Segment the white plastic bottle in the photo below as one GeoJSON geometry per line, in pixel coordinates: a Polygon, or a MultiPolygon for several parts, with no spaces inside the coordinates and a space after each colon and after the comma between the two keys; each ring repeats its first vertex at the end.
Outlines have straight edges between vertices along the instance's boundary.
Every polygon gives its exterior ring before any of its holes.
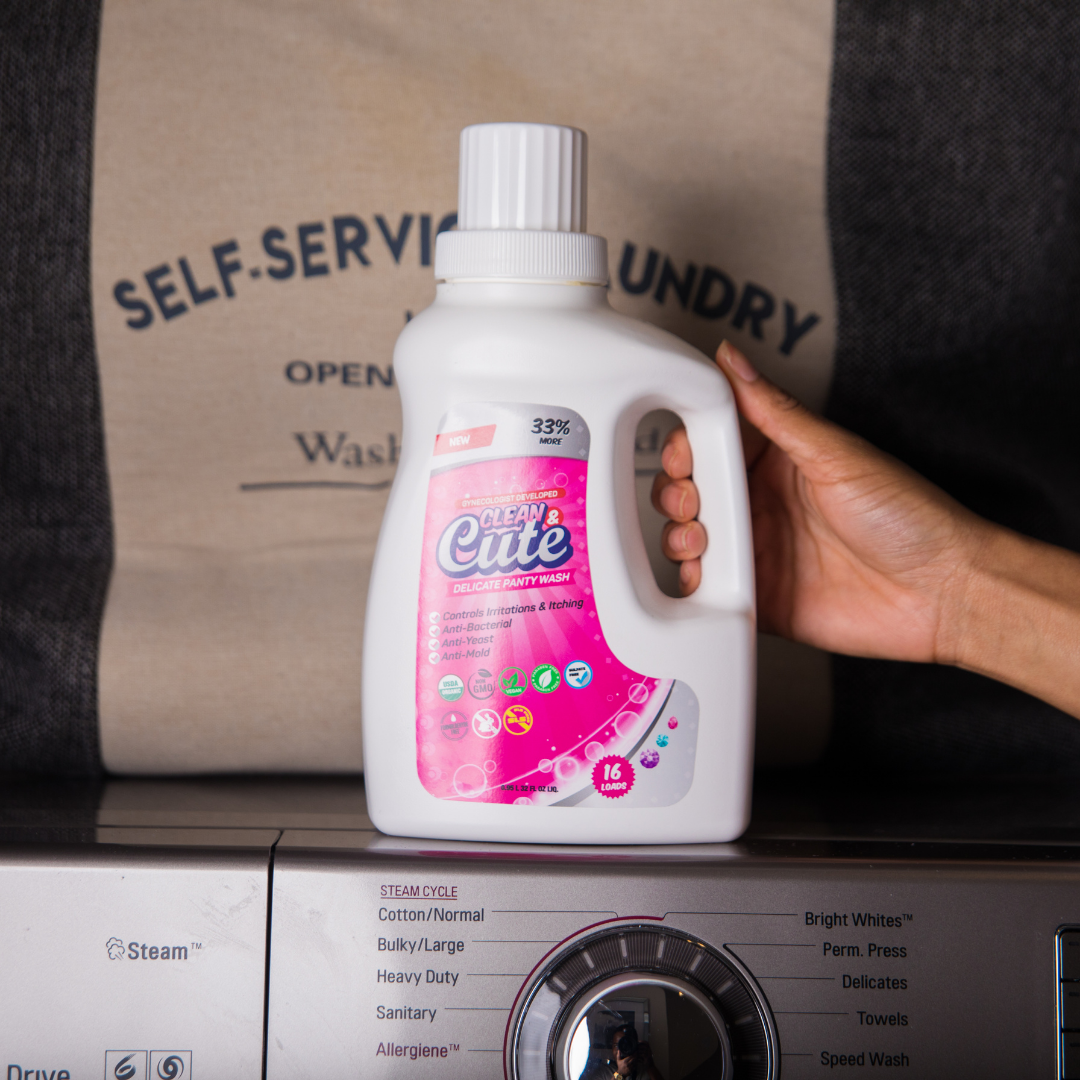
{"type": "Polygon", "coordinates": [[[370,817],[383,832],[420,837],[527,842],[646,844],[729,840],[740,834],[748,821],[752,771],[754,636],[752,553],[744,467],[733,400],[727,383],[703,355],[666,332],[615,313],[608,304],[606,241],[585,233],[585,135],[576,129],[536,124],[488,124],[462,131],[458,230],[437,237],[435,303],[405,326],[393,356],[404,409],[403,451],[380,535],[369,592],[363,672],[365,776],[370,817]],[[657,407],[676,411],[686,424],[709,542],[698,592],[683,600],[662,595],[648,565],[635,500],[633,445],[638,420],[657,407]]]}

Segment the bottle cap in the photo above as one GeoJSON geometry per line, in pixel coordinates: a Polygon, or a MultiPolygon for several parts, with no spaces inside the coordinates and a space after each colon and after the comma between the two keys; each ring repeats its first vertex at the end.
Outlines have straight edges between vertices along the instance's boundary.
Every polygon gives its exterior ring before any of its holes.
{"type": "Polygon", "coordinates": [[[594,284],[608,283],[606,240],[584,233],[586,214],[586,135],[578,129],[551,124],[499,123],[467,126],[461,133],[458,224],[457,231],[440,233],[436,242],[435,277],[446,280],[504,280],[594,284]]]}
{"type": "Polygon", "coordinates": [[[585,232],[586,135],[576,128],[539,124],[495,123],[467,126],[460,135],[458,230],[509,229],[540,231],[585,232]]]}

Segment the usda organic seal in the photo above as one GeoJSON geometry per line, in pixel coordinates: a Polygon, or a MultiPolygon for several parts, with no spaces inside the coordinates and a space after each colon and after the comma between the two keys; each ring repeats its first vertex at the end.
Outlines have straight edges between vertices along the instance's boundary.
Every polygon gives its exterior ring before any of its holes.
{"type": "Polygon", "coordinates": [[[438,692],[443,699],[449,702],[455,701],[462,697],[465,687],[463,680],[456,675],[448,674],[441,677],[438,684],[438,692]]]}

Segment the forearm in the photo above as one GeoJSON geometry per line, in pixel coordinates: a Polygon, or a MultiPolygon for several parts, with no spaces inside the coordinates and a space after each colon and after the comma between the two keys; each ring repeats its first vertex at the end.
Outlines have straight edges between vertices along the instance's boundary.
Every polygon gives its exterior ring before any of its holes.
{"type": "Polygon", "coordinates": [[[949,659],[960,667],[987,675],[1031,694],[1080,719],[1080,555],[991,526],[980,538],[963,583],[954,601],[949,659]]]}

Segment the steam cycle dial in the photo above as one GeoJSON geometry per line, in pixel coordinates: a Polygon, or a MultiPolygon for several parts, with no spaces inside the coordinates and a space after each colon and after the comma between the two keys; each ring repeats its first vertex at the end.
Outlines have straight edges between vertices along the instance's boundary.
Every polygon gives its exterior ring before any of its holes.
{"type": "Polygon", "coordinates": [[[779,1073],[779,1052],[775,1026],[767,1002],[749,972],[737,961],[685,932],[663,926],[629,923],[598,930],[578,939],[554,956],[527,985],[511,1018],[507,1060],[512,1080],[609,1080],[614,1075],[666,1080],[775,1080],[779,1073]]]}

